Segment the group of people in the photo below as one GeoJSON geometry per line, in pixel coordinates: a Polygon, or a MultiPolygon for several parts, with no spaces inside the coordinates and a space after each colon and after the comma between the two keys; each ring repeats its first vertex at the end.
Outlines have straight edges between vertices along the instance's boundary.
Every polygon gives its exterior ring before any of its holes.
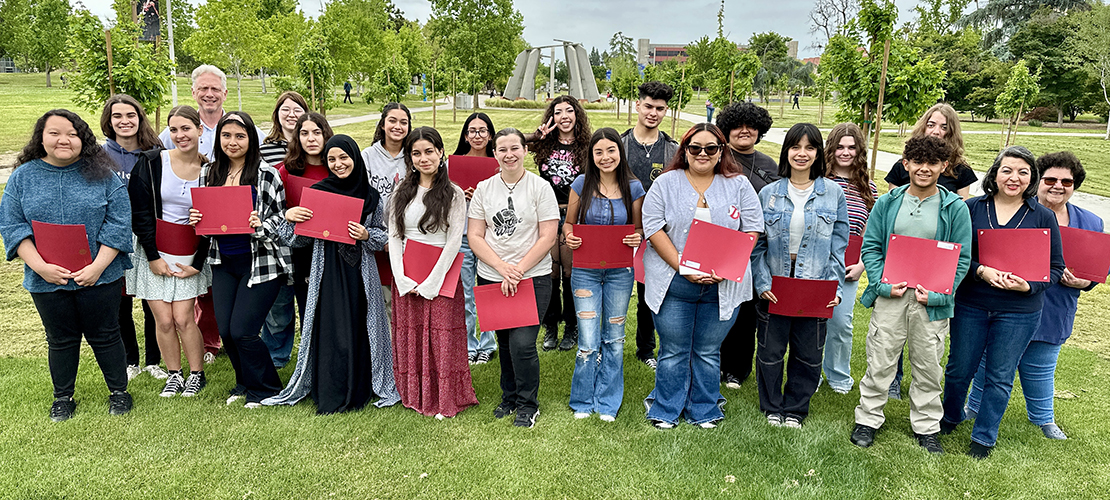
{"type": "Polygon", "coordinates": [[[1022,146],[1003,149],[983,179],[984,196],[964,200],[975,176],[964,159],[958,118],[950,105],[937,104],[922,117],[888,177],[891,190],[882,197],[869,177],[864,133],[850,122],[836,125],[826,138],[812,123],[790,127],[777,160],[754,149],[773,124],[768,111],[748,102],[728,105],[713,123],[696,124],[677,141],[659,129],[674,90],[659,81],[640,85],[636,125],[622,134],[608,127],[593,131],[579,100],[563,95],[552,100],[535,132],[496,128],[488,114],[474,113],[465,122],[454,154],[494,158],[499,172],[465,191],[450,180],[443,138],[433,127],[412,127],[410,111],[399,102],[386,105],[367,149],[339,134],[294,91],[278,96],[268,135],[245,112],[223,112],[227,77],[207,64],[193,71],[193,94],[199,109],[181,105],[170,111],[162,136],[156,136],[141,104],[126,95],[109,98],[102,115],[103,148],[81,117],[62,109],[40,117],[0,201],[0,228],[9,258],[25,262],[25,283],[45,325],[55,400],[49,414],[57,422],[71,417],[80,338],[89,341],[108,386],[110,414],[131,410],[127,380],[144,372],[167,379],[161,396],[194,396],[208,385],[203,369],[221,343],[236,373],[227,401],[253,408],[312,400],[321,414],[401,404],[427,416],[450,417],[477,403],[468,365],[485,363],[498,352],[502,397],[492,414],[532,428],[539,414],[538,330],[545,328],[542,349],[576,350],[569,405],[575,419],[616,420],[623,398],[626,319],[633,292],[638,296],[636,356],[655,371],[655,386],[644,400],[647,420],[658,429],[673,429],[681,420],[707,429],[724,419],[722,387],[737,389],[755,370],[760,409],[771,426],[801,428],[822,380],[838,395],[851,392],[852,314],[861,274],[871,277],[859,302],[872,308],[852,443],[871,446],[889,397],[901,397],[902,350],[909,345],[911,425],[921,447],[942,453],[939,436],[974,418],[970,454],[988,456],[1010,396],[1015,370],[1021,374],[1030,419],[1051,439],[1064,439],[1052,413],[1052,379],[1059,348],[1070,333],[1079,293],[1094,286],[1064,268],[1059,226],[1102,231],[1101,219],[1067,202],[1085,176],[1079,161],[1067,151],[1036,158],[1022,146]],[[944,291],[881,281],[892,234],[960,244],[954,281],[944,291]],[[200,236],[188,252],[170,250],[161,236],[197,225],[206,216],[192,204],[192,188],[248,185],[251,189],[250,234],[200,236]],[[1043,228],[1051,233],[1051,277],[1036,282],[979,262],[978,229],[1043,228]],[[747,234],[754,243],[743,275],[731,280],[681,260],[693,224],[706,223],[747,234]],[[361,212],[345,228],[353,244],[304,236],[295,229],[315,214],[290,198],[297,185],[361,200],[361,212]],[[534,294],[537,324],[481,332],[473,288],[493,284],[508,298],[526,287],[534,294]],[[37,250],[34,223],[84,224],[92,263],[77,271],[46,262],[37,250]],[[633,267],[575,267],[575,254],[593,235],[584,226],[623,226],[619,243],[637,251],[645,272],[637,286],[633,267]],[[784,292],[773,285],[783,277],[835,283],[826,318],[772,313],[784,292]],[[440,248],[429,275],[418,283],[405,269],[411,245],[440,248]],[[140,368],[130,296],[142,299],[146,316],[146,368],[140,368]],[[294,372],[284,384],[276,371],[291,360],[296,322],[302,327],[294,372]],[[862,238],[859,263],[845,265],[851,238],[862,238]],[[463,254],[459,283],[445,281],[458,253],[463,254]],[[946,335],[952,339],[946,367],[942,368],[946,335]],[[524,168],[530,154],[539,173],[524,168]]]}

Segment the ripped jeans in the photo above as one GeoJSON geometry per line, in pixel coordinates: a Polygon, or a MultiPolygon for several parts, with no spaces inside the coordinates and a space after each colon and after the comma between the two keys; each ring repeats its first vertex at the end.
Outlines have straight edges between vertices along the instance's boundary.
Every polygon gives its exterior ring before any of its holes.
{"type": "Polygon", "coordinates": [[[576,413],[598,413],[615,417],[622,403],[624,387],[623,372],[623,354],[626,320],[634,281],[632,268],[598,269],[573,268],[570,281],[578,322],[578,346],[571,386],[569,406],[576,413]]]}

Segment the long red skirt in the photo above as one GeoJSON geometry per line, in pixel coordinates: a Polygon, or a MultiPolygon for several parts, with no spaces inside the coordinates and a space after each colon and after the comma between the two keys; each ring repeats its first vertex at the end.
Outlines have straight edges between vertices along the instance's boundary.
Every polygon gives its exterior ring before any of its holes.
{"type": "Polygon", "coordinates": [[[392,292],[393,322],[392,326],[393,364],[396,383],[403,405],[427,416],[442,415],[451,417],[470,406],[478,404],[472,382],[468,361],[464,303],[464,296],[460,281],[453,299],[439,295],[430,301],[416,294],[397,295],[395,286],[392,292]]]}

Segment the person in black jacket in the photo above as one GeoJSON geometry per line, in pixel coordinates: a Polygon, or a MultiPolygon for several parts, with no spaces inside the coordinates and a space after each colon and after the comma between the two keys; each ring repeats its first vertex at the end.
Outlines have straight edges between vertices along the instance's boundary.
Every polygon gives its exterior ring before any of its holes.
{"type": "Polygon", "coordinates": [[[210,270],[193,266],[195,246],[192,250],[177,248],[183,238],[187,243],[191,238],[169,237],[179,231],[192,235],[192,229],[187,224],[192,203],[190,188],[198,186],[202,165],[208,161],[197,150],[202,128],[199,113],[189,106],[178,106],[169,113],[168,128],[176,149],[142,153],[132,172],[128,190],[132,206],[132,227],[136,240],[136,250],[132,257],[134,266],[126,280],[128,293],[146,300],[155,318],[158,345],[170,375],[160,396],[169,398],[179,394],[185,397],[195,396],[206,384],[203,368],[204,345],[201,333],[194,319],[194,303],[196,297],[206,292],[211,282],[210,270]],[[191,371],[187,379],[182,375],[181,354],[183,349],[191,371]]]}

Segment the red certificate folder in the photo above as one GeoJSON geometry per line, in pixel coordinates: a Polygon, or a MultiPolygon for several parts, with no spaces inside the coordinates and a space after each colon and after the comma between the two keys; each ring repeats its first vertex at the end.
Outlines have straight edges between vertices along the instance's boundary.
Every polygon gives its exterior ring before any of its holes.
{"type": "Polygon", "coordinates": [[[851,266],[859,263],[861,254],[861,248],[863,240],[862,236],[856,235],[850,235],[845,253],[845,266],[851,266]]]}
{"type": "Polygon", "coordinates": [[[499,166],[496,159],[487,157],[481,157],[458,155],[450,155],[448,159],[448,173],[450,180],[458,185],[461,189],[465,190],[476,187],[478,183],[493,176],[498,172],[499,166]]]}
{"type": "Polygon", "coordinates": [[[71,272],[77,272],[92,263],[88,236],[84,225],[54,224],[36,221],[31,221],[36,249],[45,262],[62,267],[71,272]]]}
{"type": "Polygon", "coordinates": [[[301,200],[302,206],[311,210],[313,214],[312,219],[296,224],[294,230],[294,234],[348,244],[356,244],[355,240],[349,236],[348,222],[353,221],[361,223],[362,208],[364,204],[363,200],[357,198],[314,189],[305,189],[302,194],[301,200]]]}
{"type": "Polygon", "coordinates": [[[1029,282],[1046,282],[1050,280],[1050,267],[1051,237],[1049,229],[1000,229],[978,230],[978,244],[979,262],[983,265],[1005,272],[1009,272],[1029,282]]]}
{"type": "Polygon", "coordinates": [[[1068,269],[1078,278],[1085,279],[1100,283],[1105,283],[1110,270],[1110,234],[1062,226],[1060,228],[1064,259],[1068,269]]]}
{"type": "Polygon", "coordinates": [[[755,243],[755,238],[747,233],[695,219],[691,224],[686,242],[680,257],[680,265],[695,269],[707,274],[713,272],[718,276],[740,283],[749,264],[750,255],[755,243]]]}
{"type": "MultiPolygon", "coordinates": [[[[431,273],[444,248],[415,241],[410,239],[406,242],[403,254],[403,262],[405,275],[419,284],[425,281],[431,273]]],[[[460,281],[461,268],[463,259],[463,255],[460,251],[455,257],[445,277],[438,295],[454,298],[457,287],[460,281]]]]}
{"type": "Polygon", "coordinates": [[[644,256],[649,241],[645,238],[634,252],[633,264],[634,272],[634,279],[640,283],[645,283],[644,256]]]}
{"type": "Polygon", "coordinates": [[[838,280],[820,280],[802,279],[778,276],[773,276],[771,292],[775,295],[778,302],[769,304],[768,313],[784,316],[819,318],[832,318],[834,308],[826,306],[835,299],[838,285],[838,280]]]}
{"type": "Polygon", "coordinates": [[[481,331],[493,331],[535,325],[539,324],[534,287],[532,279],[526,279],[519,283],[516,294],[511,297],[505,297],[501,290],[501,283],[477,286],[474,289],[474,298],[481,331]]]}
{"type": "Polygon", "coordinates": [[[195,229],[189,225],[172,223],[161,219],[156,219],[156,246],[160,252],[162,252],[173,255],[192,256],[197,248],[198,240],[195,229]]]}
{"type": "Polygon", "coordinates": [[[251,234],[255,230],[249,226],[250,212],[254,211],[250,186],[222,186],[218,187],[199,187],[191,188],[191,196],[193,208],[201,212],[202,220],[195,225],[196,234],[205,235],[251,234]]]}
{"type": "Polygon", "coordinates": [[[907,281],[908,288],[915,288],[919,284],[927,290],[951,295],[961,248],[961,244],[894,234],[889,239],[881,282],[885,284],[895,284],[907,281]]]}
{"type": "Polygon", "coordinates": [[[286,176],[286,185],[284,186],[286,195],[286,207],[289,208],[301,206],[301,201],[303,189],[309,188],[320,180],[313,179],[290,174],[286,176]]]}
{"type": "Polygon", "coordinates": [[[573,267],[596,269],[608,269],[633,267],[633,248],[623,243],[624,237],[635,232],[635,227],[631,225],[593,225],[577,224],[573,226],[573,234],[583,240],[581,246],[573,252],[573,267]]]}

